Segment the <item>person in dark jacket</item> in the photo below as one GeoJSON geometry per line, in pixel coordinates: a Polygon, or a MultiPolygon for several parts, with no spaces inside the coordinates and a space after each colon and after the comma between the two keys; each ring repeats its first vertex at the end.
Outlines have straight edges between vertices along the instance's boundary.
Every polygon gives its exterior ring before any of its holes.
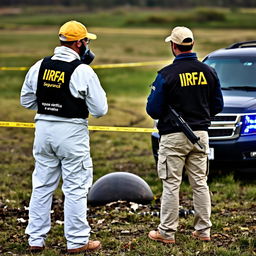
{"type": "Polygon", "coordinates": [[[163,184],[163,190],[161,202],[161,207],[160,222],[157,231],[150,231],[148,235],[150,239],[166,243],[175,243],[175,235],[178,226],[179,210],[179,191],[182,178],[183,169],[185,169],[188,175],[189,181],[193,191],[193,200],[195,215],[194,226],[195,230],[191,235],[203,241],[210,241],[210,230],[212,225],[210,220],[211,210],[211,200],[207,183],[208,167],[209,140],[207,131],[210,124],[210,118],[223,110],[223,99],[219,80],[215,71],[210,67],[198,60],[196,53],[192,52],[194,41],[193,33],[189,28],[183,27],[175,27],[172,31],[171,35],[166,38],[164,42],[170,42],[172,51],[175,58],[173,63],[160,70],[152,86],[151,92],[148,98],[146,109],[148,114],[154,119],[158,119],[158,123],[157,127],[161,136],[160,141],[158,164],[158,175],[163,184]],[[172,107],[184,119],[194,132],[196,136],[200,137],[201,148],[196,144],[192,144],[174,121],[168,118],[169,108],[172,107]]]}

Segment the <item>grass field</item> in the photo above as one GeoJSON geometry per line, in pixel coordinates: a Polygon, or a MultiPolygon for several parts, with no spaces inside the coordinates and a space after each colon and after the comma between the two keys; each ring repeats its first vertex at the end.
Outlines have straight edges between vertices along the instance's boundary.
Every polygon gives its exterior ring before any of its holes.
{"type": "MultiPolygon", "coordinates": [[[[108,173],[118,171],[124,171],[137,174],[148,182],[156,198],[151,205],[141,206],[133,213],[129,203],[122,202],[102,207],[89,207],[89,220],[93,229],[92,238],[101,240],[104,248],[95,255],[124,255],[139,256],[143,255],[208,256],[249,256],[256,255],[256,194],[255,181],[236,181],[232,173],[212,176],[210,186],[212,193],[212,238],[212,242],[203,244],[191,238],[190,234],[193,229],[193,216],[181,217],[176,246],[166,246],[147,239],[147,232],[156,228],[159,222],[159,217],[141,213],[149,211],[159,212],[159,198],[161,194],[161,184],[156,175],[155,164],[151,153],[150,134],[107,132],[91,132],[91,147],[94,164],[94,174],[95,180],[108,173]]],[[[27,222],[28,206],[31,190],[31,176],[34,166],[32,155],[33,129],[17,128],[0,128],[0,193],[0,255],[27,255],[27,238],[24,233],[27,222]]],[[[145,105],[150,86],[160,66],[102,69],[95,69],[108,96],[109,114],[99,119],[89,118],[90,125],[152,127],[152,120],[146,115],[145,105]]],[[[96,54],[95,64],[167,60],[172,60],[168,45],[162,40],[169,34],[169,28],[147,28],[93,27],[89,26],[89,30],[98,34],[98,40],[92,42],[91,47],[96,54]]],[[[0,66],[16,67],[21,66],[29,67],[37,60],[52,53],[57,41],[58,26],[54,23],[50,26],[33,27],[41,22],[34,17],[26,18],[28,26],[18,26],[18,22],[27,23],[17,17],[13,22],[0,31],[0,66]]],[[[0,71],[0,121],[32,122],[35,112],[23,109],[19,104],[19,93],[26,71],[0,71]]],[[[255,31],[240,29],[200,29],[195,29],[196,44],[195,49],[201,59],[209,52],[237,41],[251,40],[255,39],[255,31]]],[[[54,197],[52,220],[52,228],[47,239],[47,247],[43,255],[64,255],[65,241],[63,234],[63,198],[59,188],[54,197]]],[[[192,209],[192,194],[186,179],[181,186],[181,205],[186,209],[192,209]]],[[[68,17],[63,15],[63,21],[68,17]]]]}
{"type": "Polygon", "coordinates": [[[59,25],[70,19],[78,19],[90,26],[105,27],[117,27],[121,28],[126,27],[145,27],[149,28],[156,27],[156,28],[163,27],[167,28],[171,25],[169,24],[176,25],[182,24],[186,26],[210,28],[242,28],[251,29],[255,28],[255,9],[250,8],[246,9],[236,8],[219,8],[209,7],[172,9],[148,8],[143,9],[134,7],[122,7],[111,10],[97,9],[99,10],[93,12],[87,9],[83,6],[79,6],[68,8],[59,6],[29,7],[18,7],[8,10],[4,9],[0,10],[1,18],[0,28],[7,28],[16,29],[21,27],[52,25],[59,25]]]}

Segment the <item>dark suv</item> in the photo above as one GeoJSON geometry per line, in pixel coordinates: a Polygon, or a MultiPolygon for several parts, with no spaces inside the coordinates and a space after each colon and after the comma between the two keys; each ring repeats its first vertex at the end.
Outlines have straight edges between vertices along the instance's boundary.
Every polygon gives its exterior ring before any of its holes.
{"type": "MultiPolygon", "coordinates": [[[[209,159],[211,167],[244,170],[256,172],[256,41],[248,41],[236,43],[226,48],[215,51],[211,53],[204,58],[203,62],[207,64],[215,69],[219,77],[224,98],[224,110],[211,119],[211,126],[209,127],[210,149],[209,159]]],[[[157,162],[159,143],[159,133],[152,133],[152,146],[154,156],[157,162]]]]}

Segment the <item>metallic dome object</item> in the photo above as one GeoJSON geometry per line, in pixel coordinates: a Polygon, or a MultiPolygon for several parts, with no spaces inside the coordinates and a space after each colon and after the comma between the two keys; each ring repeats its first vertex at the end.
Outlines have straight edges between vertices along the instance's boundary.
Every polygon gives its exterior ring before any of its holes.
{"type": "Polygon", "coordinates": [[[120,200],[121,200],[143,204],[149,204],[153,199],[153,194],[149,186],[143,179],[136,175],[131,173],[123,172],[115,172],[103,176],[96,181],[92,186],[89,192],[88,197],[88,204],[93,206],[102,205],[120,200]]]}

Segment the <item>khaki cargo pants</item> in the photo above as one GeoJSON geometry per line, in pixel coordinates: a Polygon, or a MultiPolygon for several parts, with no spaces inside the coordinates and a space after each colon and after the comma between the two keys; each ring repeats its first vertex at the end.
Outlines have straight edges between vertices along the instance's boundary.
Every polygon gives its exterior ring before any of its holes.
{"type": "Polygon", "coordinates": [[[210,228],[212,225],[210,220],[211,210],[211,202],[208,185],[207,186],[208,164],[208,152],[209,150],[208,135],[207,131],[195,131],[195,133],[200,139],[200,143],[203,147],[203,150],[196,144],[193,145],[182,132],[168,134],[161,136],[159,152],[158,167],[158,174],[163,184],[163,190],[161,202],[160,224],[158,227],[160,234],[169,239],[173,239],[178,226],[179,216],[179,195],[180,185],[182,181],[182,177],[183,167],[186,170],[193,193],[193,202],[195,213],[194,226],[195,230],[199,231],[202,236],[210,236],[210,228]]]}

